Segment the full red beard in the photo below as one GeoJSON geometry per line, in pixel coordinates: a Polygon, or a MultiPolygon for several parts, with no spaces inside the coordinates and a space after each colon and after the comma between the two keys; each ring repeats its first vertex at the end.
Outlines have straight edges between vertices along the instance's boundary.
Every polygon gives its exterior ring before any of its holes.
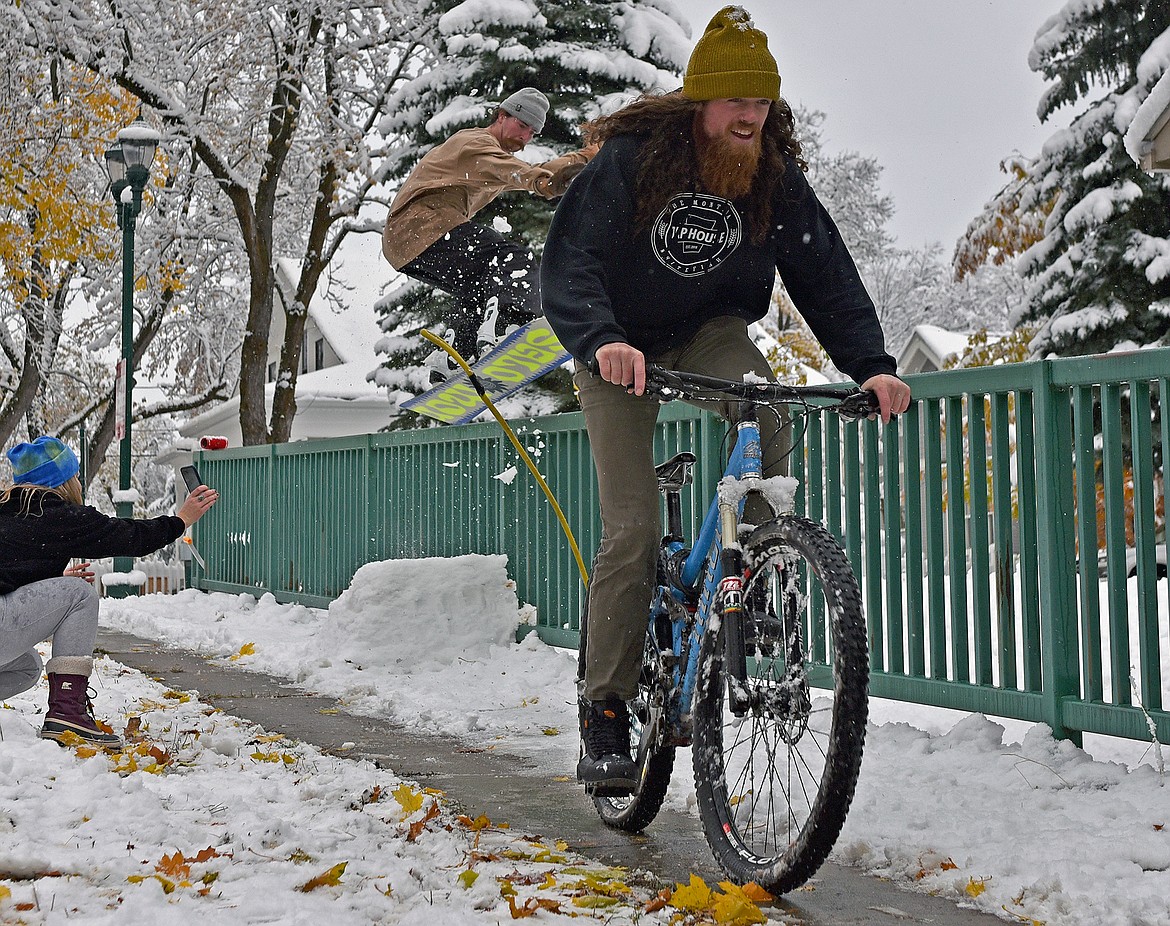
{"type": "Polygon", "coordinates": [[[701,180],[706,190],[715,195],[732,200],[742,198],[749,193],[760,162],[762,150],[762,136],[756,133],[750,145],[734,141],[726,136],[708,136],[696,125],[697,154],[701,180]]]}

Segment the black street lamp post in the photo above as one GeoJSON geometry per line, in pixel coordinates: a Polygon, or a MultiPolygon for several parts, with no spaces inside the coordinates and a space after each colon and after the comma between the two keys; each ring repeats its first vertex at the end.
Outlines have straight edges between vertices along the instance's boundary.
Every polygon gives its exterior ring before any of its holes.
{"type": "MultiPolygon", "coordinates": [[[[116,144],[104,153],[110,184],[110,191],[116,205],[118,226],[122,232],[122,313],[121,336],[122,358],[119,365],[116,392],[117,415],[114,434],[119,440],[120,469],[116,513],[118,517],[133,518],[131,486],[132,457],[131,452],[133,369],[134,243],[136,220],[141,210],[143,192],[149,179],[149,172],[160,138],[159,134],[140,119],[118,133],[116,144]]],[[[129,573],[133,568],[133,557],[115,557],[114,572],[129,573]]],[[[130,593],[131,585],[115,584],[107,588],[110,597],[124,597],[130,593]]]]}

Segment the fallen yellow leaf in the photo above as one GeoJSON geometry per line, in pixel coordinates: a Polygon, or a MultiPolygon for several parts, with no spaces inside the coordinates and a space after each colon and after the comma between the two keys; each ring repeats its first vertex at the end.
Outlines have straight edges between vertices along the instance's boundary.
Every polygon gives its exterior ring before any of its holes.
{"type": "Polygon", "coordinates": [[[690,912],[697,912],[709,909],[711,900],[711,891],[702,879],[692,873],[688,885],[677,884],[670,901],[670,905],[678,909],[690,912]]]}
{"type": "Polygon", "coordinates": [[[409,784],[403,783],[393,790],[392,794],[395,799],[400,805],[407,816],[417,811],[422,807],[424,798],[422,794],[416,791],[409,784]]]}
{"type": "Polygon", "coordinates": [[[309,892],[323,886],[335,886],[340,884],[340,879],[346,868],[348,862],[341,862],[324,872],[304,883],[297,888],[300,892],[309,892]]]}
{"type": "Polygon", "coordinates": [[[965,887],[965,892],[973,898],[977,897],[986,891],[986,882],[991,878],[976,879],[971,877],[965,887]]]}
{"type": "Polygon", "coordinates": [[[724,893],[712,896],[711,911],[716,923],[725,926],[748,926],[765,923],[767,919],[755,904],[748,898],[740,887],[729,882],[719,882],[724,893]]]}
{"type": "Polygon", "coordinates": [[[255,644],[251,642],[243,644],[238,652],[230,657],[230,661],[235,661],[243,657],[249,656],[255,654],[255,644]]]}
{"type": "Polygon", "coordinates": [[[572,905],[580,907],[590,909],[604,908],[616,905],[619,901],[618,898],[604,895],[594,894],[586,894],[588,895],[579,896],[572,898],[572,905]]]}

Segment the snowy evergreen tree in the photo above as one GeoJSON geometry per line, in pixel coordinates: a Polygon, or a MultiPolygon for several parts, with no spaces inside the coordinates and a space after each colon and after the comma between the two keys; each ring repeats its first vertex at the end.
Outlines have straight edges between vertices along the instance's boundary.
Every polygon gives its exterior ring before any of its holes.
{"type": "MultiPolygon", "coordinates": [[[[605,110],[613,109],[641,93],[678,88],[691,46],[686,26],[673,4],[644,0],[587,3],[583,0],[506,0],[500,3],[437,1],[424,8],[422,20],[435,25],[427,34],[430,50],[416,76],[393,94],[379,128],[387,138],[404,139],[383,162],[380,175],[390,199],[423,154],[458,130],[489,123],[497,103],[522,86],[538,87],[552,103],[543,132],[517,156],[536,164],[581,146],[578,125],[605,110]]],[[[389,356],[377,379],[403,399],[426,388],[426,380],[411,369],[432,347],[413,335],[420,327],[442,330],[449,303],[445,294],[408,283],[380,306],[386,338],[379,347],[389,356]]],[[[523,240],[539,256],[556,203],[524,192],[502,195],[474,219],[523,240]]],[[[567,376],[541,383],[568,394],[567,376]]],[[[420,422],[411,416],[395,424],[409,426],[420,422]]]]}
{"type": "Polygon", "coordinates": [[[1028,279],[1028,304],[1014,321],[1041,324],[1032,346],[1034,356],[1086,354],[1120,348],[1170,344],[1170,179],[1140,172],[1125,150],[1123,136],[1139,104],[1170,62],[1170,6],[1163,0],[1068,0],[1063,9],[1040,26],[1030,57],[1030,66],[1052,81],[1037,110],[1043,120],[1065,105],[1082,107],[1068,129],[1053,134],[1032,166],[1017,205],[1022,215],[1052,206],[1043,227],[1043,237],[1024,252],[1018,265],[1028,279]]]}

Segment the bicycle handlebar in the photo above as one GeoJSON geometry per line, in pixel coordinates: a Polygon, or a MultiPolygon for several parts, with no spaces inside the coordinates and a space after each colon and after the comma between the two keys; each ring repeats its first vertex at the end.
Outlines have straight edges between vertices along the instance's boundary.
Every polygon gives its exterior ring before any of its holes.
{"type": "Polygon", "coordinates": [[[809,399],[824,399],[835,400],[837,404],[822,406],[847,420],[866,418],[879,413],[880,405],[876,395],[870,391],[862,391],[856,387],[796,386],[771,382],[747,382],[730,380],[706,375],[666,369],[655,363],[646,363],[646,391],[664,398],[711,398],[710,394],[768,405],[775,404],[807,404],[809,399]]]}

